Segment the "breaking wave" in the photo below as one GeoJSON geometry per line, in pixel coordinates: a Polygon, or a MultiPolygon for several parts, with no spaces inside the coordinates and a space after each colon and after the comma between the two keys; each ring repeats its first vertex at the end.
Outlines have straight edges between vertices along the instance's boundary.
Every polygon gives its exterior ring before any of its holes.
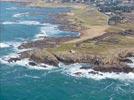
{"type": "Polygon", "coordinates": [[[1,42],[0,44],[0,48],[7,48],[11,47],[16,48],[22,43],[18,42],[15,42],[9,41],[11,42],[1,42]]]}
{"type": "Polygon", "coordinates": [[[101,72],[95,71],[92,69],[81,69],[82,65],[81,67],[81,64],[74,64],[67,66],[69,65],[63,65],[63,64],[60,66],[64,66],[64,71],[63,72],[68,75],[74,76],[75,77],[80,78],[85,77],[83,78],[88,78],[96,80],[109,79],[113,79],[120,80],[124,81],[122,80],[134,81],[134,73],[129,72],[131,73],[119,73],[111,72],[113,73],[107,72],[101,72]]]}
{"type": "Polygon", "coordinates": [[[11,46],[5,43],[0,43],[0,48],[7,48],[11,46]]]}
{"type": "Polygon", "coordinates": [[[38,39],[42,39],[42,37],[45,37],[52,36],[59,33],[60,32],[61,32],[57,27],[56,25],[46,24],[41,24],[44,26],[40,27],[40,31],[38,35],[37,33],[35,36],[36,40],[38,37],[38,39]]]}
{"type": "Polygon", "coordinates": [[[41,63],[42,64],[38,64],[35,66],[30,65],[29,62],[31,62],[28,58],[22,59],[15,62],[9,62],[7,61],[11,58],[15,58],[19,57],[19,54],[11,53],[11,54],[4,56],[0,58],[0,62],[1,64],[5,64],[10,66],[14,66],[17,65],[25,67],[29,69],[43,70],[50,70],[56,67],[45,64],[41,63]]]}
{"type": "Polygon", "coordinates": [[[43,63],[35,65],[34,67],[34,65],[30,65],[29,62],[32,62],[27,58],[14,62],[10,62],[9,64],[8,60],[9,58],[14,57],[15,57],[15,58],[19,56],[18,54],[9,54],[11,55],[4,56],[0,58],[0,63],[10,65],[8,66],[12,66],[19,65],[25,67],[29,69],[44,70],[51,70],[56,68],[62,71],[61,72],[61,73],[72,76],[78,78],[87,78],[96,80],[111,79],[126,81],[134,81],[134,73],[130,72],[131,73],[119,73],[111,72],[113,73],[107,72],[101,72],[95,71],[92,69],[81,69],[82,65],[78,63],[69,65],[65,65],[61,63],[59,64],[59,68],[55,67],[56,66],[51,66],[43,63]]]}
{"type": "MultiPolygon", "coordinates": [[[[1,24],[8,25],[16,24],[19,25],[30,25],[39,26],[40,27],[39,31],[40,30],[38,34],[35,35],[35,40],[37,40],[41,39],[45,37],[49,37],[47,36],[51,37],[64,36],[69,36],[71,35],[67,32],[64,32],[60,30],[59,30],[57,25],[53,25],[48,23],[41,23],[38,21],[34,21],[30,20],[32,21],[28,20],[23,20],[25,21],[6,21],[1,24]]],[[[75,33],[74,35],[74,32],[71,36],[73,35],[80,36],[80,33],[75,33]]]]}

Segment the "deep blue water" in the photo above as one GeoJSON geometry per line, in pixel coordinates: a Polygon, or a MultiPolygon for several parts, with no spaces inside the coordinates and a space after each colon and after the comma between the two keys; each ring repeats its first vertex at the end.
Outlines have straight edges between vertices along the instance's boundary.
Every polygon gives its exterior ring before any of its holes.
{"type": "MultiPolygon", "coordinates": [[[[128,80],[110,79],[96,80],[92,78],[86,78],[82,77],[80,78],[71,76],[64,71],[65,69],[61,68],[46,70],[32,69],[27,66],[13,65],[9,64],[5,64],[1,62],[0,67],[0,100],[134,100],[134,80],[128,80]]],[[[49,21],[50,20],[51,22],[51,17],[48,15],[52,14],[65,12],[70,10],[69,9],[63,8],[34,8],[24,7],[24,6],[13,3],[6,2],[0,2],[1,11],[0,14],[0,42],[4,44],[10,45],[12,46],[0,48],[0,56],[1,58],[6,55],[16,52],[15,46],[20,43],[29,40],[37,39],[36,35],[42,33],[41,29],[42,27],[44,32],[45,31],[44,35],[47,34],[47,36],[62,36],[77,35],[78,33],[60,31],[57,27],[57,26],[46,23],[45,24],[45,20],[49,21]]]]}

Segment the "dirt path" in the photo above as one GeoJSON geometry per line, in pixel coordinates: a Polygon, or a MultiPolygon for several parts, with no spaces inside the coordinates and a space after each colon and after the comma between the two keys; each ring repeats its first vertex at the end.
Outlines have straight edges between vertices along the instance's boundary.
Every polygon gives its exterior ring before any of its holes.
{"type": "Polygon", "coordinates": [[[88,29],[81,32],[81,34],[80,38],[76,39],[66,42],[67,43],[76,43],[81,42],[88,39],[93,39],[91,38],[97,37],[104,34],[106,29],[110,26],[92,26],[91,29],[88,29]]]}

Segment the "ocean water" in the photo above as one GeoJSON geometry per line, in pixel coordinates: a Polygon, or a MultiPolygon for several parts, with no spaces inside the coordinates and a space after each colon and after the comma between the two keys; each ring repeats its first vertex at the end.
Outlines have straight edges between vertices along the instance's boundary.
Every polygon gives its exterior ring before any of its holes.
{"type": "Polygon", "coordinates": [[[132,73],[125,74],[123,73],[118,74],[112,73],[102,73],[103,75],[97,75],[87,74],[92,70],[80,70],[80,64],[76,64],[65,66],[64,64],[60,64],[60,68],[53,68],[53,66],[48,66],[48,68],[43,68],[38,66],[34,67],[27,65],[27,59],[16,63],[17,64],[12,63],[8,63],[4,60],[10,56],[16,56],[15,54],[20,51],[16,48],[23,42],[42,38],[42,36],[56,37],[69,36],[77,36],[79,33],[66,32],[59,30],[57,25],[53,25],[45,22],[51,21],[50,15],[53,14],[66,12],[70,10],[67,8],[34,8],[26,7],[22,5],[14,3],[6,2],[0,2],[0,9],[1,7],[0,16],[0,100],[134,100],[134,74],[132,73]],[[82,72],[83,74],[79,76],[74,75],[75,72],[82,72]]]}

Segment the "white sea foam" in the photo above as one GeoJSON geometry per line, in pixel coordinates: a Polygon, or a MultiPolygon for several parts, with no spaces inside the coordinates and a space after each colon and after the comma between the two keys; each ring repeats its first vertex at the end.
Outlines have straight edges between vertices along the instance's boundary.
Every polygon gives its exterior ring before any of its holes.
{"type": "Polygon", "coordinates": [[[19,57],[19,55],[15,53],[11,53],[8,55],[6,55],[2,57],[0,57],[0,62],[1,64],[5,64],[14,65],[12,64],[11,64],[8,62],[9,58],[15,58],[19,57]]]}
{"type": "Polygon", "coordinates": [[[19,24],[30,25],[41,25],[40,22],[36,21],[20,21],[19,24]]]}
{"type": "Polygon", "coordinates": [[[8,42],[1,42],[0,44],[0,48],[5,48],[12,47],[16,48],[22,43],[18,42],[15,42],[12,41],[8,42]]]}
{"type": "Polygon", "coordinates": [[[14,14],[13,17],[18,18],[19,17],[28,16],[29,14],[29,12],[24,12],[26,13],[22,13],[14,14]]]}
{"type": "Polygon", "coordinates": [[[17,47],[22,44],[19,42],[9,41],[11,42],[4,42],[0,43],[0,48],[6,48],[13,47],[13,49],[17,50],[17,47]]]}
{"type": "Polygon", "coordinates": [[[58,34],[61,32],[57,27],[56,25],[46,25],[48,26],[44,26],[40,28],[41,33],[48,35],[46,34],[49,33],[49,35],[53,35],[58,34]]]}
{"type": "Polygon", "coordinates": [[[37,21],[18,21],[14,22],[6,21],[1,24],[8,25],[12,24],[10,25],[14,24],[27,25],[36,25],[41,26],[40,29],[40,30],[39,34],[36,34],[35,36],[35,40],[38,40],[44,38],[42,37],[47,37],[49,33],[50,36],[56,34],[60,32],[57,27],[56,25],[52,25],[47,23],[41,23],[37,21]]]}
{"type": "Polygon", "coordinates": [[[80,70],[81,66],[80,64],[72,64],[74,65],[65,66],[64,64],[64,73],[65,73],[72,76],[77,77],[81,77],[90,78],[95,80],[110,79],[126,80],[130,80],[128,81],[133,80],[134,80],[134,73],[130,73],[132,72],[128,73],[122,73],[124,72],[120,73],[116,73],[112,72],[113,73],[105,72],[106,73],[94,71],[93,69],[81,69],[80,70]]]}
{"type": "Polygon", "coordinates": [[[18,8],[14,7],[9,7],[11,8],[5,8],[8,10],[16,10],[18,8]]]}
{"type": "Polygon", "coordinates": [[[127,63],[127,65],[128,65],[132,68],[134,68],[134,61],[134,57],[128,57],[128,59],[130,59],[133,63],[127,63]]]}
{"type": "Polygon", "coordinates": [[[45,34],[41,33],[35,35],[36,40],[42,39],[43,37],[47,37],[46,32],[45,34]]]}
{"type": "MultiPolygon", "coordinates": [[[[79,78],[88,78],[96,80],[109,79],[113,79],[125,81],[134,81],[134,73],[130,72],[131,73],[117,73],[111,72],[113,73],[105,72],[99,72],[95,71],[92,69],[79,69],[83,66],[82,65],[77,63],[78,64],[65,65],[60,63],[59,66],[60,67],[59,70],[61,69],[61,71],[65,74],[73,76],[79,78]]],[[[11,57],[16,57],[20,55],[11,54],[10,55],[0,58],[0,62],[6,64],[10,65],[11,66],[18,65],[23,66],[29,69],[44,70],[50,70],[56,68],[56,67],[48,65],[43,63],[41,64],[37,64],[37,66],[33,66],[29,65],[29,61],[30,63],[29,59],[23,59],[19,61],[9,63],[8,60],[11,57]]]]}
{"type": "Polygon", "coordinates": [[[37,66],[33,66],[29,65],[30,60],[27,58],[20,60],[19,60],[15,62],[9,62],[7,61],[11,58],[16,58],[20,56],[17,54],[11,53],[13,54],[10,54],[6,56],[4,56],[0,58],[0,62],[1,64],[5,64],[10,66],[14,66],[17,65],[25,67],[29,69],[43,70],[50,70],[56,67],[52,66],[45,64],[37,64],[37,66]],[[44,68],[44,66],[45,66],[45,67],[44,68]]]}
{"type": "MultiPolygon", "coordinates": [[[[16,21],[5,21],[1,23],[5,25],[16,24],[29,25],[39,25],[45,27],[46,27],[46,29],[49,27],[53,26],[54,27],[57,25],[52,25],[48,23],[40,23],[39,21],[29,20],[18,20],[16,21]]],[[[49,31],[50,31],[50,30],[49,29],[49,31]]]]}
{"type": "Polygon", "coordinates": [[[48,30],[47,32],[45,27],[45,30],[44,27],[40,27],[42,28],[39,30],[41,30],[41,34],[44,34],[46,37],[47,35],[48,30]]]}
{"type": "Polygon", "coordinates": [[[35,49],[33,48],[29,48],[27,49],[18,49],[15,51],[20,52],[29,51],[35,49]]]}
{"type": "MultiPolygon", "coordinates": [[[[13,51],[17,53],[18,52],[22,52],[32,50],[34,48],[22,49],[18,49],[19,46],[23,43],[25,42],[19,42],[9,41],[11,42],[6,42],[0,43],[0,47],[1,49],[4,48],[10,48],[8,47],[12,48],[13,51]]],[[[12,53],[9,55],[10,57],[12,54],[12,53]]],[[[14,55],[15,54],[13,54],[13,55],[14,55]]]]}
{"type": "Polygon", "coordinates": [[[16,48],[21,45],[21,42],[11,41],[12,42],[8,42],[6,43],[13,47],[16,48]]]}
{"type": "Polygon", "coordinates": [[[4,21],[6,22],[1,23],[5,25],[11,24],[15,24],[16,22],[4,21]]]}
{"type": "Polygon", "coordinates": [[[43,70],[50,70],[54,68],[55,67],[45,64],[38,64],[35,66],[33,66],[29,65],[30,60],[28,59],[23,59],[14,63],[15,64],[20,65],[25,67],[29,69],[43,70]],[[46,67],[43,67],[44,66],[46,67]]]}
{"type": "Polygon", "coordinates": [[[130,57],[127,59],[130,59],[134,64],[134,57],[130,57]]]}
{"type": "Polygon", "coordinates": [[[44,37],[51,36],[56,34],[60,34],[58,33],[61,32],[57,27],[56,25],[46,24],[41,24],[44,26],[40,27],[40,33],[35,35],[35,38],[38,39],[42,39],[44,37]]]}
{"type": "Polygon", "coordinates": [[[30,20],[32,21],[28,20],[24,20],[22,21],[13,21],[15,22],[11,21],[8,21],[2,22],[2,24],[7,25],[17,24],[17,25],[21,24],[19,25],[31,25],[40,26],[40,30],[39,34],[36,34],[35,37],[36,41],[38,39],[42,39],[43,37],[54,36],[55,36],[61,33],[62,31],[58,29],[58,26],[56,25],[54,25],[46,23],[41,23],[37,21],[34,21],[30,20]]]}
{"type": "Polygon", "coordinates": [[[30,78],[39,79],[41,77],[37,76],[29,75],[25,74],[24,76],[30,78]]]}
{"type": "Polygon", "coordinates": [[[4,21],[6,22],[1,23],[5,25],[15,24],[28,25],[42,25],[40,22],[36,21],[17,21],[13,22],[9,21],[4,21]]]}
{"type": "Polygon", "coordinates": [[[5,43],[0,43],[0,48],[7,48],[11,46],[5,43]]]}

